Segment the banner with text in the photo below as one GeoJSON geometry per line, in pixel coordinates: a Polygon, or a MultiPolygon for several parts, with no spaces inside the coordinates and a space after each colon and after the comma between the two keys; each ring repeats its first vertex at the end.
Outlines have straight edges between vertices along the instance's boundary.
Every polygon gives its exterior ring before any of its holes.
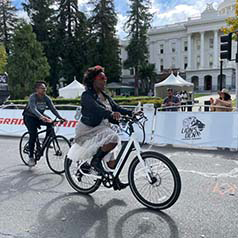
{"type": "Polygon", "coordinates": [[[153,144],[175,144],[180,145],[184,144],[197,146],[210,147],[219,147],[238,148],[238,113],[234,112],[190,112],[186,113],[180,112],[163,112],[157,111],[155,119],[155,128],[153,136],[153,144]]]}
{"type": "MultiPolygon", "coordinates": [[[[21,136],[27,129],[24,124],[22,114],[23,110],[19,109],[10,109],[0,108],[0,135],[15,136],[21,136]]],[[[68,121],[56,126],[56,133],[64,136],[69,139],[75,137],[75,129],[81,114],[80,107],[75,110],[58,110],[58,111],[62,117],[67,119],[68,121]]],[[[152,132],[154,112],[154,107],[153,110],[150,106],[144,109],[145,114],[149,119],[145,124],[146,139],[144,140],[148,143],[150,143],[152,132]]],[[[129,136],[125,133],[126,129],[122,130],[117,126],[114,126],[114,128],[117,132],[122,140],[128,140],[129,136]]],[[[141,142],[143,139],[143,133],[141,129],[136,125],[134,127],[137,139],[141,142]]],[[[55,117],[48,109],[44,113],[54,119],[55,117]]],[[[41,129],[46,129],[43,125],[41,129]]]]}
{"type": "MultiPolygon", "coordinates": [[[[23,121],[23,117],[22,114],[23,110],[17,109],[0,109],[0,135],[16,136],[20,136],[25,132],[27,131],[23,121]]],[[[69,121],[63,123],[63,124],[57,126],[56,129],[57,134],[65,135],[68,139],[74,137],[76,124],[77,124],[77,120],[74,119],[75,114],[75,110],[59,110],[60,115],[65,118],[69,121]]],[[[51,117],[52,119],[56,117],[48,110],[45,113],[51,117]]],[[[42,129],[44,129],[44,126],[42,126],[42,129]]]]}

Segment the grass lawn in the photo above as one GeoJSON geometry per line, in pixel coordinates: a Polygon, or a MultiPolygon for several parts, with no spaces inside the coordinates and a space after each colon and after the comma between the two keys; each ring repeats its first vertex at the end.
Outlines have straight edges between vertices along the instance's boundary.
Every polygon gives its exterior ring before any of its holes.
{"type": "Polygon", "coordinates": [[[233,100],[232,101],[232,107],[236,107],[236,99],[235,99],[233,100]]]}
{"type": "Polygon", "coordinates": [[[201,94],[197,93],[199,94],[194,94],[194,98],[196,98],[204,96],[208,96],[210,94],[201,94]]]}

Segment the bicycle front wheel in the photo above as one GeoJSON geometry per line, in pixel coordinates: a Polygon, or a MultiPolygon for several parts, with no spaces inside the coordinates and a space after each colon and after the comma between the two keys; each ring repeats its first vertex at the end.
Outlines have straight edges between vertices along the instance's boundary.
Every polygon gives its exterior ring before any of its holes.
{"type": "Polygon", "coordinates": [[[59,174],[64,173],[64,160],[69,150],[70,146],[71,146],[69,141],[63,136],[59,135],[57,135],[50,140],[47,146],[46,153],[46,160],[49,167],[54,173],[59,174]]]}
{"type": "Polygon", "coordinates": [[[25,165],[28,165],[29,155],[29,132],[25,132],[22,136],[20,140],[19,147],[20,156],[22,160],[25,165]]]}
{"type": "Polygon", "coordinates": [[[176,202],[180,194],[181,188],[181,181],[179,173],[177,169],[173,163],[165,156],[161,154],[156,152],[151,151],[149,152],[145,152],[141,154],[144,163],[141,163],[137,157],[133,160],[129,168],[128,177],[131,190],[133,194],[139,202],[148,207],[152,209],[156,209],[160,210],[169,208],[176,202]],[[149,174],[147,176],[146,170],[149,174]]]}

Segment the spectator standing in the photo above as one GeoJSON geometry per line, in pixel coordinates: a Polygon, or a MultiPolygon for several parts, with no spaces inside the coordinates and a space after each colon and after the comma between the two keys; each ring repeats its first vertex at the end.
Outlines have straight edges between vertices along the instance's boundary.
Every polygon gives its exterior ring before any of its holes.
{"type": "Polygon", "coordinates": [[[165,111],[178,111],[178,106],[180,106],[180,102],[178,98],[179,97],[177,97],[173,95],[173,90],[172,88],[168,88],[167,91],[167,96],[164,100],[163,105],[162,103],[162,107],[165,107],[165,111]]]}
{"type": "Polygon", "coordinates": [[[182,105],[181,109],[182,111],[186,111],[186,106],[188,98],[187,92],[185,91],[182,92],[181,101],[181,107],[182,105]]]}
{"type": "Polygon", "coordinates": [[[210,98],[211,107],[211,111],[222,112],[228,112],[232,111],[232,102],[231,97],[228,90],[225,88],[222,89],[222,90],[218,92],[219,96],[219,98],[214,100],[213,98],[210,98]]]}
{"type": "Polygon", "coordinates": [[[148,93],[148,96],[153,96],[153,92],[151,88],[148,93]]]}

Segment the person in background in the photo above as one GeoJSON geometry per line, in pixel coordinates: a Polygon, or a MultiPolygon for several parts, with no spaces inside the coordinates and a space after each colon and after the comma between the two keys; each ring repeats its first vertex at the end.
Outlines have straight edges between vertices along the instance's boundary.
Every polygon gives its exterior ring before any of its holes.
{"type": "Polygon", "coordinates": [[[151,88],[148,93],[148,96],[153,96],[153,92],[151,88]]]}
{"type": "Polygon", "coordinates": [[[35,165],[36,163],[34,156],[34,149],[37,136],[37,129],[40,125],[44,125],[47,126],[46,137],[53,130],[52,121],[49,117],[44,114],[44,112],[48,107],[52,113],[58,118],[63,121],[67,120],[60,116],[53,103],[49,96],[46,95],[47,86],[45,82],[43,81],[37,81],[35,84],[35,93],[31,94],[29,98],[28,103],[25,108],[23,112],[23,117],[24,123],[27,128],[30,135],[29,142],[29,158],[28,165],[31,167],[35,165]]]}
{"type": "Polygon", "coordinates": [[[228,112],[232,111],[232,102],[231,97],[228,90],[225,88],[222,89],[222,90],[218,92],[219,96],[219,98],[217,99],[210,98],[211,107],[211,111],[222,112],[228,112]]]}
{"type": "Polygon", "coordinates": [[[187,92],[185,91],[183,91],[181,95],[181,107],[182,105],[181,109],[182,111],[186,111],[186,106],[188,98],[187,92]]]}
{"type": "Polygon", "coordinates": [[[172,88],[168,88],[167,91],[167,96],[164,100],[162,106],[163,108],[164,106],[165,111],[178,111],[178,106],[182,105],[181,104],[178,98],[179,97],[174,96],[173,94],[173,90],[172,88]]]}
{"type": "Polygon", "coordinates": [[[175,95],[179,100],[181,103],[181,92],[176,92],[175,95]]]}

